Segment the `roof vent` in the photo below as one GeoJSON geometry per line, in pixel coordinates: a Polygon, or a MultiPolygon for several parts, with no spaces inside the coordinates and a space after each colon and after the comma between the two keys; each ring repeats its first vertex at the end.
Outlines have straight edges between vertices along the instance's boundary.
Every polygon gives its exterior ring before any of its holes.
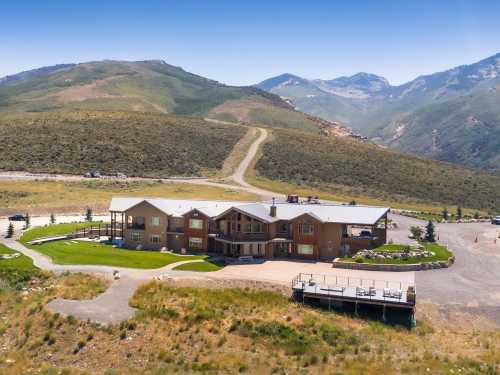
{"type": "Polygon", "coordinates": [[[277,208],[275,204],[275,199],[273,196],[272,200],[272,204],[270,208],[270,216],[272,217],[276,217],[277,212],[277,208]]]}

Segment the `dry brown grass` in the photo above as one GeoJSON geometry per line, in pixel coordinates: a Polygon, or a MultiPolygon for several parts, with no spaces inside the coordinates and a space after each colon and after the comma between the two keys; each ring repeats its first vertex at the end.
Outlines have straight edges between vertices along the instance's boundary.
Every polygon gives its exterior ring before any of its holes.
{"type": "Polygon", "coordinates": [[[32,214],[45,214],[53,212],[57,213],[82,211],[85,207],[89,206],[93,208],[95,212],[102,212],[106,211],[112,196],[138,196],[193,199],[247,200],[256,200],[257,196],[252,194],[233,190],[229,187],[225,189],[215,187],[172,183],[127,181],[90,181],[74,182],[52,181],[46,180],[44,181],[0,181],[0,215],[6,215],[11,213],[28,211],[32,214]]]}
{"type": "MultiPolygon", "coordinates": [[[[136,318],[116,326],[102,327],[86,322],[73,321],[45,311],[43,306],[54,293],[47,291],[30,294],[24,299],[11,292],[0,294],[0,314],[6,318],[0,325],[0,345],[3,349],[0,372],[8,375],[52,367],[53,374],[66,367],[68,375],[82,372],[103,374],[112,367],[120,374],[220,373],[227,374],[242,372],[253,374],[326,374],[438,374],[455,372],[465,374],[497,374],[500,361],[500,332],[484,326],[457,324],[461,321],[444,322],[429,308],[422,306],[424,313],[420,318],[418,328],[414,331],[304,307],[291,302],[282,294],[267,291],[272,285],[252,285],[258,289],[245,289],[237,282],[228,284],[239,289],[225,289],[215,283],[216,288],[203,289],[198,281],[151,283],[142,286],[132,299],[132,303],[143,310],[136,318]]],[[[59,284],[65,281],[51,279],[46,282],[59,284]]]]}
{"type": "Polygon", "coordinates": [[[80,273],[75,273],[71,274],[69,273],[60,277],[55,287],[56,289],[55,293],[58,298],[77,300],[81,300],[92,299],[105,291],[110,286],[110,280],[99,276],[80,273]]]}

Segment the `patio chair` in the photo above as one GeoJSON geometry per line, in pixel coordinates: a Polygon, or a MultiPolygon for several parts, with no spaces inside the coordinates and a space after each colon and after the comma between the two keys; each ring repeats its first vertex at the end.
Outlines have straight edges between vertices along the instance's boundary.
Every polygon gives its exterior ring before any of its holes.
{"type": "Polygon", "coordinates": [[[356,287],[356,295],[363,296],[367,295],[366,294],[366,290],[362,287],[356,287]]]}
{"type": "Polygon", "coordinates": [[[375,296],[376,294],[376,290],[374,286],[370,286],[369,288],[368,295],[371,296],[375,296]]]}
{"type": "Polygon", "coordinates": [[[383,291],[383,297],[391,297],[391,292],[389,288],[384,288],[383,291]]]}
{"type": "Polygon", "coordinates": [[[395,290],[391,292],[392,296],[392,297],[396,298],[401,299],[402,295],[402,291],[400,290],[395,290]]]}

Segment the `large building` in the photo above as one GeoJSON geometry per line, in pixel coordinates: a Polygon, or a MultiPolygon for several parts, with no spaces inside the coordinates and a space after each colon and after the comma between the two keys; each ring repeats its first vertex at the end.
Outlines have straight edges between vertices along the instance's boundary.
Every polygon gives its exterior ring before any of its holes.
{"type": "Polygon", "coordinates": [[[368,249],[386,243],[387,216],[389,208],[352,205],[339,205],[310,200],[299,202],[295,200],[274,203],[162,199],[158,198],[134,198],[116,197],[111,200],[110,208],[113,237],[122,239],[123,245],[130,248],[155,250],[166,249],[179,252],[183,249],[190,252],[210,252],[233,256],[249,255],[268,258],[283,257],[323,260],[329,260],[352,253],[360,249],[368,249]]]}

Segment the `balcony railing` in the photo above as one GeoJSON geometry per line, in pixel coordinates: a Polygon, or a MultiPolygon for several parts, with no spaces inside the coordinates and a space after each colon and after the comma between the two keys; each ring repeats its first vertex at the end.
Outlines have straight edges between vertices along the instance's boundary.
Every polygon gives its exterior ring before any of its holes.
{"type": "Polygon", "coordinates": [[[184,227],[168,227],[167,230],[167,232],[172,233],[184,233],[184,227]]]}
{"type": "Polygon", "coordinates": [[[127,225],[127,229],[141,230],[145,230],[145,224],[134,223],[130,223],[128,224],[127,225]]]}
{"type": "Polygon", "coordinates": [[[227,241],[240,242],[246,242],[265,241],[269,241],[271,236],[267,233],[246,233],[238,232],[226,234],[219,232],[216,233],[216,237],[227,241]]]}

